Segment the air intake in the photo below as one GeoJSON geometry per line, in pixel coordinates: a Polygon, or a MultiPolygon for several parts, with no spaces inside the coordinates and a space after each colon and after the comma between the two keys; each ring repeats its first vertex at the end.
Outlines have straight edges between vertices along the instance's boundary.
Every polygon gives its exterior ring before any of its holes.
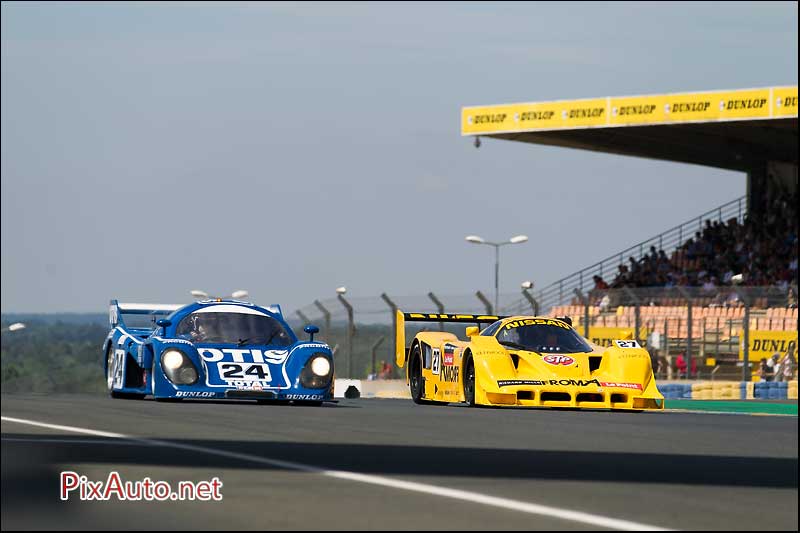
{"type": "Polygon", "coordinates": [[[571,397],[569,393],[563,392],[542,392],[540,396],[542,402],[553,401],[563,402],[567,402],[571,401],[571,397]]]}
{"type": "Polygon", "coordinates": [[[598,393],[579,393],[576,398],[577,403],[588,402],[603,402],[603,395],[598,393]]]}

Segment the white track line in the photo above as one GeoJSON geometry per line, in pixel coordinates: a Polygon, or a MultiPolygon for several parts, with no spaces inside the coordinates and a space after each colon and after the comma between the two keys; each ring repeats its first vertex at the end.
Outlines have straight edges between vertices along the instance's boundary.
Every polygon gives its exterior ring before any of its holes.
{"type": "Polygon", "coordinates": [[[68,432],[139,442],[143,444],[161,446],[230,458],[248,462],[319,474],[328,477],[426,494],[499,508],[586,524],[592,526],[619,530],[640,531],[665,531],[670,530],[661,527],[587,513],[482,494],[421,483],[399,480],[385,477],[338,470],[328,470],[314,466],[240,453],[192,445],[131,436],[70,426],[58,425],[17,418],[1,416],[2,421],[16,423],[68,432]]]}

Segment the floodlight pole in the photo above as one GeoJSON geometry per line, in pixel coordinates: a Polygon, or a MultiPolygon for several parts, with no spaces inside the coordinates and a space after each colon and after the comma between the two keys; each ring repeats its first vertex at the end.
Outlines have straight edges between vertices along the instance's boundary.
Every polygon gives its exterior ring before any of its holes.
{"type": "Polygon", "coordinates": [[[495,242],[487,241],[480,237],[474,235],[466,236],[466,241],[476,244],[483,244],[493,246],[495,249],[495,288],[494,309],[499,311],[499,250],[501,246],[513,244],[520,244],[527,241],[528,237],[524,235],[518,235],[506,241],[500,242],[495,242]]]}

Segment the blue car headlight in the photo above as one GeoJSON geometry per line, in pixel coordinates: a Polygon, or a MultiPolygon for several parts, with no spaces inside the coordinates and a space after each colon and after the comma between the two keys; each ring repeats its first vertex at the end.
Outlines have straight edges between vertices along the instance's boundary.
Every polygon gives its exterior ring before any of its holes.
{"type": "Polygon", "coordinates": [[[300,374],[300,384],[306,388],[319,389],[329,387],[333,374],[333,362],[329,355],[321,353],[313,353],[309,359],[300,374]]]}
{"type": "Polygon", "coordinates": [[[177,385],[190,385],[196,383],[199,377],[197,370],[189,358],[182,352],[176,349],[168,349],[161,354],[161,365],[164,373],[171,382],[177,385]]]}

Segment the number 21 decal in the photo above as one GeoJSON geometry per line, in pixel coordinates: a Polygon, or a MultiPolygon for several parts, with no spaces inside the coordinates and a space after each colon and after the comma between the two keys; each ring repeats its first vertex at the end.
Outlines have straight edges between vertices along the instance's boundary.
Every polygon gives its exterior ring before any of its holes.
{"type": "Polygon", "coordinates": [[[432,348],[432,361],[431,370],[432,374],[436,375],[440,375],[441,359],[441,354],[439,348],[432,348]]]}

